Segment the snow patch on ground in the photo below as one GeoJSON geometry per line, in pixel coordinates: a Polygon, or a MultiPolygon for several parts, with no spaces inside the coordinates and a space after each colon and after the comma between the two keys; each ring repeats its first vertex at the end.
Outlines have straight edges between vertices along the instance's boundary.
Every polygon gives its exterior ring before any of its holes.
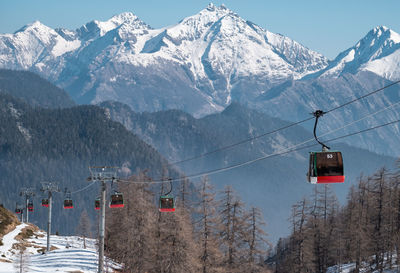
{"type": "MultiPolygon", "coordinates": [[[[15,239],[16,236],[20,233],[22,229],[28,226],[27,224],[20,224],[22,225],[18,225],[14,230],[3,236],[2,240],[3,244],[4,245],[0,246],[0,256],[4,258],[10,258],[13,256],[13,252],[16,251],[12,249],[13,244],[18,242],[15,239]]],[[[0,268],[0,272],[2,272],[1,270],[0,268]]]]}
{"type": "Polygon", "coordinates": [[[17,122],[17,127],[18,129],[21,133],[25,139],[27,143],[30,143],[31,141],[32,136],[31,135],[29,130],[23,126],[21,122],[17,122]]]}
{"type": "MultiPolygon", "coordinates": [[[[32,244],[25,251],[25,259],[27,264],[28,270],[23,272],[31,273],[46,272],[46,273],[63,272],[76,272],[91,273],[97,272],[98,262],[98,256],[96,248],[96,240],[92,239],[86,239],[86,249],[83,248],[83,238],[76,236],[60,236],[52,235],[50,238],[51,247],[56,249],[44,254],[40,253],[42,249],[46,248],[47,242],[47,237],[44,231],[34,232],[35,234],[25,242],[32,244]]],[[[0,248],[0,273],[4,273],[17,272],[16,264],[20,256],[17,249],[13,249],[13,245],[19,243],[15,238],[28,224],[20,224],[12,231],[3,237],[3,244],[0,248]]],[[[105,266],[109,268],[109,271],[105,270],[107,272],[112,272],[112,269],[119,269],[119,265],[106,258],[105,266]]]]}

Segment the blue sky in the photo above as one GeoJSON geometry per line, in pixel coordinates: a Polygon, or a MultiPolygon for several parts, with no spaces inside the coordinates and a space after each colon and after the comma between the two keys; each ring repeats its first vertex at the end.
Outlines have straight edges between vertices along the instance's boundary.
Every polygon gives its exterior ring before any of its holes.
{"type": "MultiPolygon", "coordinates": [[[[212,1],[216,5],[224,4],[243,18],[271,31],[285,35],[322,54],[331,59],[346,49],[352,46],[372,28],[379,25],[384,25],[400,33],[400,0],[394,0],[298,0],[281,0],[277,1],[263,0],[226,0],[224,1],[212,1]]],[[[132,12],[152,27],[157,28],[175,24],[183,18],[194,14],[207,6],[211,1],[196,0],[148,0],[144,1],[130,0],[67,0],[63,1],[51,0],[0,0],[0,33],[11,33],[31,22],[38,20],[53,28],[60,27],[75,29],[92,20],[106,20],[116,14],[127,11],[132,12]]]]}

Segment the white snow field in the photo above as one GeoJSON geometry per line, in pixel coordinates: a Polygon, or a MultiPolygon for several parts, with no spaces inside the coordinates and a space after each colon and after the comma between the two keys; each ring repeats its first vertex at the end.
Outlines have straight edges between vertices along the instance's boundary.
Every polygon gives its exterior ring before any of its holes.
{"type": "MultiPolygon", "coordinates": [[[[328,268],[327,273],[338,273],[336,272],[345,273],[351,273],[355,269],[356,265],[355,263],[351,263],[347,264],[344,264],[339,267],[338,265],[334,266],[328,268]]],[[[360,272],[365,273],[369,273],[367,272],[374,273],[379,273],[379,271],[370,269],[368,265],[365,262],[364,264],[360,270],[360,272]]],[[[392,269],[384,269],[383,272],[386,273],[396,273],[400,272],[400,268],[397,268],[397,266],[393,264],[392,269]]]]}
{"type": "MultiPolygon", "coordinates": [[[[27,246],[23,260],[26,269],[22,272],[32,273],[41,272],[65,272],[86,273],[97,272],[98,261],[98,257],[96,249],[96,239],[86,239],[86,249],[83,248],[83,239],[76,236],[60,236],[52,235],[50,244],[53,250],[45,254],[39,253],[41,249],[46,248],[47,242],[46,232],[40,230],[24,242],[32,244],[28,248],[27,246]]],[[[3,237],[3,244],[0,248],[0,273],[5,273],[20,272],[18,262],[21,256],[18,250],[14,249],[12,244],[20,243],[15,237],[20,233],[22,229],[29,225],[25,224],[20,224],[12,231],[7,234],[3,237]]],[[[105,260],[105,272],[117,272],[114,270],[120,268],[119,264],[114,263],[108,259],[105,260]]]]}

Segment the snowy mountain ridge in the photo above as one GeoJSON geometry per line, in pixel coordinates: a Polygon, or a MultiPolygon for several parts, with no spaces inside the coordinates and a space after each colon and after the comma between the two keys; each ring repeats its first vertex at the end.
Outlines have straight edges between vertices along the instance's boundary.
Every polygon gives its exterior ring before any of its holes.
{"type": "Polygon", "coordinates": [[[95,103],[110,99],[119,100],[128,97],[128,104],[136,110],[158,110],[176,107],[176,99],[184,96],[181,92],[192,93],[200,104],[199,109],[180,109],[200,115],[221,110],[237,97],[257,96],[273,85],[288,79],[297,78],[318,71],[327,65],[327,59],[321,55],[284,36],[267,31],[256,25],[241,18],[235,13],[222,5],[218,7],[211,4],[197,14],[184,19],[176,25],[159,29],[152,29],[135,15],[128,12],[117,15],[104,22],[94,20],[74,31],[63,29],[54,30],[38,22],[29,25],[12,34],[0,34],[0,67],[30,70],[35,72],[70,92],[76,101],[83,103],[95,103]],[[168,97],[175,96],[173,100],[162,98],[153,105],[134,104],[132,96],[142,98],[145,102],[147,90],[160,88],[159,92],[163,92],[163,80],[170,85],[168,97]],[[252,90],[252,94],[245,94],[242,88],[248,81],[257,83],[258,87],[252,90]],[[146,87],[148,80],[153,81],[146,87]]]}
{"type": "Polygon", "coordinates": [[[359,41],[354,46],[339,54],[329,65],[319,73],[323,77],[336,77],[343,73],[350,73],[355,74],[360,71],[369,71],[389,80],[395,81],[400,79],[400,35],[392,30],[384,26],[379,26],[369,31],[367,35],[359,41]]]}
{"type": "MultiPolygon", "coordinates": [[[[221,111],[232,102],[236,101],[249,106],[264,104],[263,99],[272,95],[270,91],[280,88],[283,93],[282,84],[293,81],[302,81],[309,78],[334,80],[341,76],[349,73],[355,75],[361,72],[371,72],[387,80],[400,80],[400,35],[385,27],[376,27],[351,48],[343,52],[334,60],[330,61],[320,54],[283,35],[273,33],[249,21],[245,20],[224,5],[216,6],[210,3],[206,8],[191,16],[186,17],[175,25],[157,29],[153,29],[130,11],[116,15],[106,21],[92,21],[75,30],[59,29],[54,30],[38,22],[25,26],[13,34],[0,34],[0,67],[18,70],[29,70],[37,73],[68,92],[76,102],[86,104],[96,104],[106,100],[120,101],[127,104],[135,111],[156,111],[170,109],[179,109],[199,117],[221,111]]],[[[301,101],[313,100],[307,93],[299,94],[301,101]]],[[[283,105],[286,101],[277,101],[278,105],[283,105]]]]}

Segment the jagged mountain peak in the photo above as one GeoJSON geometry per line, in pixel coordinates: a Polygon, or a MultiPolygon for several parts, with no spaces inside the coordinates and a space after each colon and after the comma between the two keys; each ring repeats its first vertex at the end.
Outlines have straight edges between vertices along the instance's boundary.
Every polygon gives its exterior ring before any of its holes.
{"type": "Polygon", "coordinates": [[[394,31],[389,28],[385,26],[378,26],[374,28],[367,34],[366,38],[367,37],[370,36],[374,36],[377,38],[383,37],[383,38],[392,40],[397,43],[399,43],[400,41],[400,35],[394,31]]]}
{"type": "Polygon", "coordinates": [[[202,27],[207,28],[205,27],[210,27],[211,25],[219,20],[223,17],[227,15],[231,15],[234,16],[240,20],[240,17],[235,13],[234,12],[223,5],[222,5],[218,7],[216,6],[212,3],[210,3],[207,7],[196,14],[185,18],[177,25],[185,25],[197,28],[197,29],[202,27]]]}
{"type": "Polygon", "coordinates": [[[357,49],[362,49],[362,47],[379,48],[379,47],[392,46],[393,44],[400,43],[400,35],[392,30],[384,26],[378,26],[369,31],[367,35],[358,42],[355,47],[357,49]]]}
{"type": "Polygon", "coordinates": [[[372,33],[373,34],[379,36],[383,33],[388,32],[386,31],[391,30],[388,27],[384,26],[377,26],[371,30],[368,34],[372,33]]]}
{"type": "Polygon", "coordinates": [[[222,3],[219,7],[215,5],[215,4],[211,2],[211,4],[210,2],[206,8],[206,10],[210,11],[223,10],[231,11],[223,4],[222,3]]]}
{"type": "MultiPolygon", "coordinates": [[[[210,4],[206,8],[194,15],[185,18],[174,26],[168,28],[159,36],[146,46],[144,52],[148,53],[162,50],[167,51],[173,51],[179,46],[179,53],[174,52],[175,56],[185,55],[195,59],[199,53],[203,53],[201,57],[203,63],[212,58],[220,60],[223,67],[227,64],[226,69],[237,75],[247,75],[256,68],[261,73],[268,74],[273,67],[280,66],[282,71],[276,73],[279,78],[285,78],[289,74],[293,74],[294,79],[300,77],[299,75],[306,74],[327,66],[327,59],[321,55],[282,35],[272,33],[242,18],[236,13],[224,6],[217,6],[210,4]],[[243,59],[246,54],[251,55],[251,57],[243,59]],[[191,43],[190,47],[187,43],[191,43]]],[[[196,76],[209,72],[195,63],[193,67],[196,71],[196,76]]]]}
{"type": "Polygon", "coordinates": [[[215,4],[211,2],[212,3],[209,3],[207,7],[205,8],[210,11],[214,11],[216,8],[215,4]]]}
{"type": "Polygon", "coordinates": [[[324,77],[339,76],[344,73],[348,73],[355,74],[361,71],[369,71],[390,80],[396,80],[400,79],[400,35],[386,26],[377,26],[371,30],[352,47],[342,52],[323,70],[314,75],[324,77]]]}
{"type": "Polygon", "coordinates": [[[26,32],[54,32],[54,30],[40,22],[40,21],[37,20],[33,22],[26,25],[14,32],[14,34],[16,34],[26,32]]]}
{"type": "Polygon", "coordinates": [[[134,21],[138,19],[138,18],[134,13],[130,12],[123,12],[119,14],[117,14],[111,17],[108,21],[115,21],[120,23],[121,25],[123,22],[134,21]]]}
{"type": "Polygon", "coordinates": [[[123,13],[115,15],[108,20],[103,22],[98,22],[99,24],[103,26],[105,31],[108,27],[111,30],[119,26],[124,25],[129,25],[138,28],[150,28],[150,26],[149,26],[141,20],[136,15],[131,12],[123,12],[123,13]]]}
{"type": "Polygon", "coordinates": [[[141,20],[134,14],[131,12],[125,12],[120,14],[115,15],[106,21],[102,21],[94,20],[84,25],[78,29],[76,31],[81,39],[85,40],[89,40],[98,38],[103,36],[110,31],[111,31],[122,26],[133,30],[138,29],[151,29],[151,27],[141,20]]]}
{"type": "Polygon", "coordinates": [[[0,34],[0,66],[3,68],[18,70],[33,70],[42,72],[47,75],[46,77],[51,78],[54,73],[54,69],[45,70],[45,66],[43,63],[58,57],[66,53],[74,50],[80,46],[80,41],[75,40],[74,35],[61,35],[55,30],[45,25],[39,21],[35,21],[32,23],[28,24],[21,28],[13,34],[0,34]]]}
{"type": "Polygon", "coordinates": [[[11,63],[13,68],[22,67],[37,72],[53,81],[70,92],[73,97],[83,103],[96,103],[106,100],[120,100],[124,97],[148,96],[154,92],[160,95],[175,92],[180,95],[167,95],[155,103],[145,103],[135,99],[129,100],[130,106],[136,111],[154,111],[175,108],[187,111],[198,116],[220,111],[233,101],[252,100],[273,86],[289,79],[298,78],[327,66],[327,60],[321,55],[282,35],[275,34],[245,20],[224,5],[218,6],[211,4],[195,14],[185,18],[175,25],[158,29],[152,29],[131,12],[118,14],[105,21],[92,20],[75,31],[56,29],[54,43],[43,47],[41,41],[33,49],[25,50],[25,45],[21,46],[25,58],[23,63],[13,56],[20,53],[7,45],[14,45],[14,41],[3,42],[0,36],[0,52],[5,52],[4,57],[0,54],[0,65],[7,67],[11,63]],[[182,97],[196,97],[196,102],[189,107],[177,102],[182,97]],[[152,82],[153,77],[161,80],[152,82]],[[245,89],[248,84],[253,88],[245,89]]]}

